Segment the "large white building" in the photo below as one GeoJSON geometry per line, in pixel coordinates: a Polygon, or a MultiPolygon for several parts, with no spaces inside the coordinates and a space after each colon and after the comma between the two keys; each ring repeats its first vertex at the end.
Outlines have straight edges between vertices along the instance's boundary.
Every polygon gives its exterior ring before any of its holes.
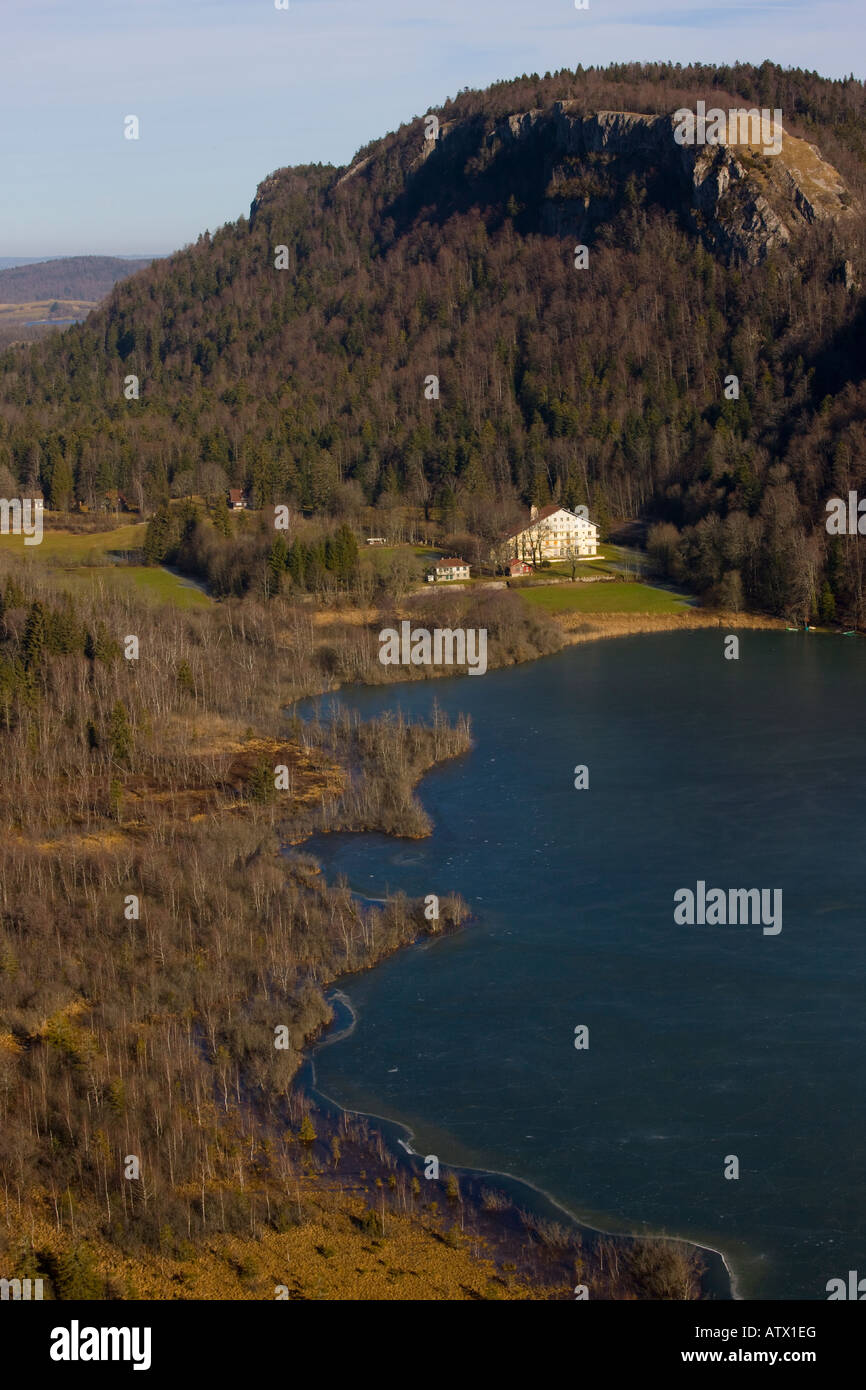
{"type": "Polygon", "coordinates": [[[535,563],[541,560],[569,559],[573,556],[590,557],[597,555],[599,527],[589,519],[557,504],[552,504],[541,509],[532,506],[528,521],[507,535],[504,543],[508,557],[535,563]]]}

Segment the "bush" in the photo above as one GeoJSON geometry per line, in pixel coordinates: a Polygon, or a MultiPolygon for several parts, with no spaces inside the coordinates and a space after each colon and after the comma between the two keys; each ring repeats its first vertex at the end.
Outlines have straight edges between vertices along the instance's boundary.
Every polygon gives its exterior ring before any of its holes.
{"type": "Polygon", "coordinates": [[[57,1298],[62,1301],[101,1300],[105,1292],[104,1280],[97,1271],[93,1254],[85,1244],[78,1244],[65,1251],[46,1253],[43,1261],[48,1271],[57,1298]]]}
{"type": "Polygon", "coordinates": [[[682,1301],[697,1297],[700,1270],[697,1253],[679,1242],[659,1240],[638,1240],[626,1254],[630,1271],[639,1286],[642,1296],[648,1299],[682,1301]]]}

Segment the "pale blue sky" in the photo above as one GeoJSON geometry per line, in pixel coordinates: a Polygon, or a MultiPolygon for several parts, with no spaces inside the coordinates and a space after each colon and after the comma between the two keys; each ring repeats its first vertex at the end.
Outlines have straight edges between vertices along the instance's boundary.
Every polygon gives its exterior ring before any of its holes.
{"type": "Polygon", "coordinates": [[[461,90],[528,72],[628,60],[775,61],[832,76],[866,76],[864,0],[739,0],[711,5],[682,0],[590,0],[589,11],[576,11],[571,0],[291,0],[289,12],[276,10],[272,0],[0,0],[0,256],[164,253],[248,211],[258,181],[278,166],[308,162],[347,163],[357,148],[461,90]],[[123,119],[133,113],[142,123],[138,142],[123,139],[123,119]]]}

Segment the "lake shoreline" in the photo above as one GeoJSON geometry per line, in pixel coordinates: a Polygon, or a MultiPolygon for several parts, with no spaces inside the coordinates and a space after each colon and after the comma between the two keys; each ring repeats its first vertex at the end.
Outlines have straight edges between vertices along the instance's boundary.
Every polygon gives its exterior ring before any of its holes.
{"type": "MultiPolygon", "coordinates": [[[[492,1188],[508,1197],[515,1215],[525,1214],[540,1223],[553,1222],[566,1226],[581,1247],[597,1251],[600,1242],[608,1242],[622,1252],[628,1251],[637,1242],[649,1239],[686,1247],[701,1259],[700,1293],[695,1302],[739,1300],[735,1277],[722,1251],[679,1236],[611,1232],[583,1221],[554,1197],[528,1180],[509,1173],[443,1162],[442,1170],[457,1177],[460,1184],[463,1204],[471,1208],[476,1218],[485,1213],[484,1194],[492,1188]]],[[[327,998],[334,1011],[334,1019],[323,1033],[308,1045],[295,1083],[317,1109],[333,1117],[347,1116],[370,1121],[397,1162],[418,1177],[423,1177],[424,1157],[413,1148],[414,1133],[406,1124],[390,1117],[347,1107],[318,1088],[315,1059],[318,1052],[347,1038],[355,1031],[357,1014],[350,998],[338,984],[327,998]]],[[[509,1237],[503,1223],[503,1236],[509,1237]]]]}
{"type": "Polygon", "coordinates": [[[678,613],[663,614],[613,613],[555,613],[551,615],[562,631],[567,645],[619,637],[666,632],[715,629],[731,632],[746,630],[787,630],[786,621],[769,615],[713,609],[690,609],[678,613]]]}
{"type": "MultiPolygon", "coordinates": [[[[575,644],[639,635],[712,629],[733,633],[752,630],[785,631],[789,625],[784,619],[765,614],[717,609],[688,607],[678,612],[660,613],[553,611],[546,615],[558,631],[563,645],[547,651],[540,650],[503,662],[488,659],[487,672],[505,670],[534,663],[556,655],[575,644]]],[[[381,679],[334,680],[323,684],[318,689],[304,692],[290,702],[290,708],[338,695],[341,690],[372,689],[460,677],[468,674],[464,667],[431,664],[424,666],[386,666],[374,668],[381,679]]],[[[422,625],[417,614],[399,609],[396,616],[422,625]]],[[[831,630],[812,628],[813,632],[826,633],[831,630]]],[[[320,610],[334,620],[333,612],[320,610]]]]}

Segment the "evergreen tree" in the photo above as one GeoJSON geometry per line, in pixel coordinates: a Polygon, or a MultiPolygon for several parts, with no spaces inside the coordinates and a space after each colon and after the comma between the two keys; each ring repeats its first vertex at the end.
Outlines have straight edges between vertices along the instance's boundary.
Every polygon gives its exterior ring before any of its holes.
{"type": "Polygon", "coordinates": [[[82,1244],[78,1244],[69,1249],[64,1249],[47,1257],[51,1281],[57,1298],[62,1301],[99,1300],[104,1296],[104,1282],[99,1274],[94,1257],[90,1249],[82,1244]]]}
{"type": "Polygon", "coordinates": [[[214,507],[211,514],[213,523],[216,530],[222,535],[227,538],[231,536],[232,532],[232,526],[231,515],[225,497],[221,497],[217,502],[214,507]]]}
{"type": "Polygon", "coordinates": [[[49,651],[55,654],[68,654],[82,650],[83,643],[81,627],[70,598],[65,597],[59,609],[48,611],[46,625],[46,643],[49,651]]]}
{"type": "Polygon", "coordinates": [[[98,660],[107,664],[121,653],[121,645],[116,640],[110,637],[103,622],[98,621],[94,630],[87,632],[84,643],[84,654],[92,663],[98,660]]]}
{"type": "Polygon", "coordinates": [[[275,796],[274,775],[274,766],[268,762],[266,757],[262,756],[255,765],[248,779],[247,786],[250,800],[264,804],[273,801],[275,796]]]}
{"type": "Polygon", "coordinates": [[[292,544],[289,551],[287,562],[287,570],[295,586],[302,590],[307,587],[306,579],[307,565],[307,549],[305,543],[298,538],[292,544]]]}
{"type": "Polygon", "coordinates": [[[30,669],[37,664],[46,645],[48,629],[48,616],[45,606],[39,601],[35,601],[30,607],[21,641],[21,653],[25,668],[30,669]]]}
{"type": "Polygon", "coordinates": [[[286,572],[289,555],[289,549],[283,534],[277,534],[271,546],[267,562],[267,568],[270,580],[269,587],[269,593],[273,595],[279,594],[283,579],[286,572]]]}
{"type": "Polygon", "coordinates": [[[56,510],[64,512],[69,511],[73,495],[74,480],[71,468],[65,456],[61,456],[55,463],[51,473],[49,494],[51,507],[56,510]]]}
{"type": "Polygon", "coordinates": [[[113,760],[118,763],[127,763],[134,743],[126,709],[122,701],[117,700],[112,708],[109,725],[109,744],[113,760]]]}
{"type": "Polygon", "coordinates": [[[160,507],[148,523],[143,548],[144,561],[148,565],[155,565],[161,563],[166,557],[172,545],[173,524],[170,510],[167,504],[160,507]]]}

